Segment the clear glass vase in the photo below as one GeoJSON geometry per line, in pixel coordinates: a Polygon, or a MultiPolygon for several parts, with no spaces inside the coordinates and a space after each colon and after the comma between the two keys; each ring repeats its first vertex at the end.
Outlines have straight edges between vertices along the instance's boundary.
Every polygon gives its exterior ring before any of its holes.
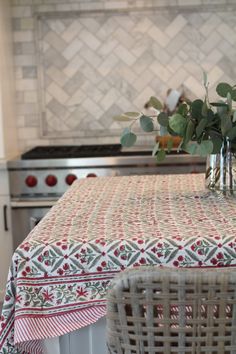
{"type": "Polygon", "coordinates": [[[232,152],[231,147],[231,143],[228,138],[225,138],[222,143],[222,146],[220,152],[221,153],[208,155],[207,159],[205,179],[206,183],[206,187],[212,190],[225,192],[236,193],[236,160],[232,152]]]}

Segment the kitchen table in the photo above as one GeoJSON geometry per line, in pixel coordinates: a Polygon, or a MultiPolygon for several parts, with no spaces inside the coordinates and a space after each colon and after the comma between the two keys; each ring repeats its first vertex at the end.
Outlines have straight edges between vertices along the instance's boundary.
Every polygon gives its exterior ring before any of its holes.
{"type": "Polygon", "coordinates": [[[188,175],[135,176],[92,178],[76,181],[46,216],[32,231],[13,255],[7,284],[5,300],[1,317],[0,353],[43,353],[43,339],[59,336],[95,322],[106,314],[106,294],[111,280],[116,273],[128,267],[150,264],[166,265],[173,267],[192,267],[231,266],[236,264],[236,201],[234,196],[225,197],[204,188],[204,175],[188,175]]]}

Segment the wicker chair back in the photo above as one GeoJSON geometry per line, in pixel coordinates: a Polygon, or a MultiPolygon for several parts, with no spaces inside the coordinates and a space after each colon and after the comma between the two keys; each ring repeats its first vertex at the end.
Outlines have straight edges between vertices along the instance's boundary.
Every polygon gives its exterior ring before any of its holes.
{"type": "Polygon", "coordinates": [[[107,296],[107,343],[110,354],[150,354],[154,353],[171,354],[236,354],[236,272],[234,268],[208,269],[201,269],[169,268],[154,266],[145,266],[127,270],[118,274],[113,281],[107,296]]]}

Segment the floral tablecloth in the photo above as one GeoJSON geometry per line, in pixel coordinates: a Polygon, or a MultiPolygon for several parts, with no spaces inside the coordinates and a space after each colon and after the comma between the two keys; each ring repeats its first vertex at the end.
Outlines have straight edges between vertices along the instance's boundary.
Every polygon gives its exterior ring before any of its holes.
{"type": "Polygon", "coordinates": [[[15,252],[11,264],[2,314],[0,318],[0,353],[42,353],[42,339],[61,335],[94,322],[105,314],[105,299],[109,283],[116,273],[127,267],[149,264],[155,264],[179,267],[229,266],[236,265],[236,199],[232,197],[224,197],[204,189],[204,175],[165,175],[159,176],[106,177],[76,181],[41,222],[35,228],[15,252]]]}

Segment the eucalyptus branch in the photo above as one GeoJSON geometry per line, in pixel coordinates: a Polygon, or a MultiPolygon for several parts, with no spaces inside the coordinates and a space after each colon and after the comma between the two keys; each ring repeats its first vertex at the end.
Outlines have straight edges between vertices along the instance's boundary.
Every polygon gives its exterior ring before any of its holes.
{"type": "Polygon", "coordinates": [[[129,127],[131,128],[133,125],[134,124],[137,122],[138,119],[139,121],[140,117],[135,118],[130,124],[129,127]]]}
{"type": "Polygon", "coordinates": [[[143,113],[143,112],[140,113],[144,116],[146,116],[152,118],[156,118],[159,116],[156,114],[152,115],[148,114],[148,115],[143,113]]]}
{"type": "Polygon", "coordinates": [[[206,92],[205,97],[207,105],[208,107],[212,106],[210,104],[209,95],[209,91],[208,87],[209,89],[209,84],[208,82],[205,86],[205,90],[206,92]]]}
{"type": "MultiPolygon", "coordinates": [[[[130,130],[139,119],[140,126],[143,131],[147,133],[158,132],[156,117],[161,127],[165,128],[170,136],[178,136],[181,140],[186,142],[185,150],[191,154],[198,154],[205,157],[208,154],[220,152],[222,142],[226,136],[231,142],[235,142],[234,150],[236,150],[236,111],[232,104],[233,101],[236,102],[236,85],[232,86],[226,83],[219,83],[216,88],[216,91],[222,101],[214,103],[210,103],[209,98],[209,84],[205,72],[204,77],[205,99],[197,99],[193,101],[189,101],[179,105],[170,117],[164,110],[163,105],[154,97],[150,97],[151,106],[160,111],[160,113],[147,114],[134,112],[131,114],[127,114],[132,120],[128,128],[124,129],[121,139],[121,145],[129,147],[135,144],[137,136],[130,130]],[[230,108],[227,113],[226,109],[228,105],[230,108]]],[[[165,158],[164,149],[156,148],[158,162],[165,158]]],[[[167,151],[168,153],[171,149],[170,145],[167,151]]]]}
{"type": "Polygon", "coordinates": [[[205,95],[205,99],[208,107],[212,106],[210,105],[209,96],[209,92],[208,87],[209,89],[209,83],[207,77],[207,75],[204,71],[203,74],[204,81],[205,93],[206,91],[205,95]]]}
{"type": "Polygon", "coordinates": [[[157,118],[159,116],[155,115],[144,115],[149,117],[152,118],[157,118]]]}

